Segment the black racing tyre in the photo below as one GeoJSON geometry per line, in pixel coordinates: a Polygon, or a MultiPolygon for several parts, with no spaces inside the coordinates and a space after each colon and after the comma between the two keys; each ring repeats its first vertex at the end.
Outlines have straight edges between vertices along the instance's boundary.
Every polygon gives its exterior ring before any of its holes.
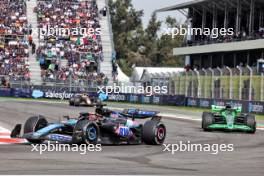
{"type": "Polygon", "coordinates": [[[142,138],[145,143],[149,145],[159,145],[163,144],[164,141],[166,137],[166,128],[164,124],[160,121],[154,120],[149,120],[147,121],[146,121],[143,127],[143,131],[142,138]]]}
{"type": "Polygon", "coordinates": [[[74,129],[73,140],[74,143],[81,144],[83,143],[88,145],[89,144],[97,144],[100,134],[99,128],[97,124],[88,120],[80,120],[76,125],[74,129]]]}
{"type": "Polygon", "coordinates": [[[98,143],[99,135],[99,129],[97,125],[98,124],[96,124],[92,122],[93,123],[90,123],[86,124],[84,128],[85,132],[84,134],[83,141],[87,144],[96,144],[98,143]]]}
{"type": "Polygon", "coordinates": [[[81,98],[79,97],[75,97],[74,100],[74,106],[80,106],[81,102],[81,98]]]}
{"type": "MultiPolygon", "coordinates": [[[[32,116],[34,117],[30,117],[25,123],[24,128],[24,134],[29,133],[35,132],[47,126],[48,123],[46,119],[44,118],[46,117],[40,116],[32,116]]],[[[31,143],[41,143],[45,140],[31,139],[26,139],[31,143]]]]}
{"type": "Polygon", "coordinates": [[[70,106],[74,106],[74,102],[75,98],[73,97],[72,96],[69,100],[69,104],[70,106]]]}
{"type": "Polygon", "coordinates": [[[210,129],[208,127],[213,124],[214,116],[211,112],[203,112],[202,117],[202,127],[204,131],[210,131],[210,129]]]}
{"type": "Polygon", "coordinates": [[[249,132],[249,133],[253,133],[253,135],[256,131],[256,123],[255,116],[253,115],[248,114],[247,116],[246,114],[245,120],[245,124],[249,127],[253,129],[254,130],[249,132]]]}

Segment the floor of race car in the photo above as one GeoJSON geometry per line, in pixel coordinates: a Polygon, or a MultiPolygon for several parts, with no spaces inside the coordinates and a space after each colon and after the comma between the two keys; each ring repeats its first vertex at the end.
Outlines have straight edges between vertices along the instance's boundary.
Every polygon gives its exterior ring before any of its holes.
{"type": "MultiPolygon", "coordinates": [[[[31,152],[32,147],[28,144],[23,144],[25,141],[18,141],[8,142],[8,130],[11,130],[16,123],[24,123],[29,116],[40,114],[45,115],[49,121],[55,121],[64,115],[69,115],[75,117],[80,111],[90,111],[94,108],[82,107],[70,107],[66,104],[23,101],[6,100],[0,102],[0,174],[156,174],[163,175],[167,174],[180,175],[197,175],[206,176],[217,175],[248,176],[263,175],[264,169],[263,165],[264,161],[264,131],[258,129],[256,134],[218,132],[203,132],[200,127],[200,121],[190,121],[192,120],[166,118],[163,120],[167,127],[167,133],[166,144],[179,144],[180,141],[189,141],[196,144],[234,144],[234,152],[221,152],[217,154],[213,154],[206,152],[176,152],[172,155],[169,151],[164,152],[165,147],[161,146],[136,145],[106,146],[102,146],[102,152],[88,152],[85,156],[75,152],[46,152],[41,155],[37,152],[31,152]]],[[[156,110],[166,113],[164,109],[155,107],[156,110]]],[[[181,112],[181,114],[188,114],[188,112],[181,112]]],[[[175,115],[180,112],[175,110],[175,115]]]]}

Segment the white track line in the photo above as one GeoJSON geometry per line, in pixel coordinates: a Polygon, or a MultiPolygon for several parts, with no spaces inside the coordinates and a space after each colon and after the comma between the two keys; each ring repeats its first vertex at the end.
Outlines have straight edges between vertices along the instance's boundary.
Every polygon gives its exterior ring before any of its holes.
{"type": "Polygon", "coordinates": [[[5,128],[0,126],[0,132],[3,133],[11,133],[11,131],[5,128]]]}
{"type": "MultiPolygon", "coordinates": [[[[0,133],[8,133],[6,134],[11,133],[11,131],[5,128],[0,126],[0,133]]],[[[0,134],[0,138],[10,138],[10,136],[3,135],[2,137],[0,134]]],[[[1,146],[2,144],[6,144],[8,143],[2,142],[0,142],[1,146]]]]}
{"type": "Polygon", "coordinates": [[[187,116],[183,117],[185,116],[178,116],[170,114],[162,113],[160,113],[160,115],[165,117],[174,118],[188,120],[197,121],[201,121],[201,119],[188,117],[187,116]]]}
{"type": "Polygon", "coordinates": [[[259,130],[264,130],[264,128],[256,128],[259,130]]]}
{"type": "Polygon", "coordinates": [[[11,131],[1,126],[0,127],[0,141],[3,141],[1,142],[0,143],[0,145],[5,144],[21,143],[25,143],[27,141],[24,139],[11,139],[11,136],[10,138],[11,131]],[[4,140],[8,140],[8,142],[6,141],[4,140]],[[3,142],[4,141],[6,142],[3,142]]]}

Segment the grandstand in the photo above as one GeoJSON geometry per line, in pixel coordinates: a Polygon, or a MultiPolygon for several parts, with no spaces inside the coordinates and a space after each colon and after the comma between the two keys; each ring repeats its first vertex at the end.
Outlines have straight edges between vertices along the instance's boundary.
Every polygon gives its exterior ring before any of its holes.
{"type": "Polygon", "coordinates": [[[14,1],[2,0],[0,6],[0,22],[1,20],[0,27],[0,76],[1,82],[4,86],[9,87],[9,82],[18,80],[29,81],[30,79],[29,65],[28,61],[29,53],[29,43],[27,39],[28,29],[28,23],[26,15],[27,14],[25,2],[22,0],[14,1]]]}
{"type": "Polygon", "coordinates": [[[210,99],[241,100],[260,101],[264,101],[264,80],[263,69],[261,73],[259,68],[263,66],[258,61],[263,61],[264,55],[264,0],[195,0],[185,3],[159,9],[155,12],[161,12],[178,10],[187,17],[188,34],[181,47],[173,49],[173,54],[178,55],[185,56],[186,71],[171,77],[170,86],[170,95],[184,95],[187,97],[210,99]],[[233,29],[233,35],[227,35],[215,37],[211,35],[191,35],[189,31],[193,28],[200,28],[203,30],[208,27],[211,30],[215,28],[233,29]]]}
{"type": "Polygon", "coordinates": [[[14,85],[14,80],[19,80],[18,84],[24,84],[26,79],[28,85],[57,84],[63,84],[66,86],[73,83],[77,86],[82,86],[95,87],[98,85],[107,84],[112,82],[112,54],[113,50],[109,18],[107,12],[103,14],[99,12],[108,5],[106,0],[74,0],[68,1],[38,0],[34,1],[18,0],[19,1],[4,0],[0,7],[1,11],[0,40],[0,76],[4,83],[11,81],[14,85]],[[52,30],[58,30],[53,33],[52,30]]]}
{"type": "Polygon", "coordinates": [[[173,50],[174,55],[181,55],[186,57],[186,65],[190,65],[191,68],[201,69],[221,67],[227,66],[233,68],[238,65],[243,66],[249,65],[250,66],[256,66],[257,60],[264,57],[264,0],[194,0],[189,2],[168,7],[157,10],[157,12],[161,12],[177,10],[184,14],[187,18],[189,27],[194,28],[202,28],[200,29],[209,28],[211,29],[216,28],[226,28],[224,29],[233,28],[234,35],[230,36],[219,36],[218,38],[214,38],[211,36],[198,35],[188,36],[182,46],[173,50]]]}
{"type": "Polygon", "coordinates": [[[103,73],[99,73],[99,67],[101,62],[103,62],[103,54],[101,40],[101,35],[94,32],[92,34],[88,34],[89,30],[97,31],[100,27],[98,9],[96,1],[39,1],[35,10],[38,16],[38,26],[44,30],[49,28],[58,29],[58,33],[41,36],[41,44],[37,51],[37,56],[40,61],[43,79],[50,81],[56,80],[65,82],[69,79],[78,80],[89,80],[89,84],[95,85],[98,84],[103,84],[107,78],[103,73]],[[66,65],[61,64],[62,60],[66,60],[66,65]],[[82,29],[88,30],[81,35],[82,29]],[[61,28],[65,30],[60,33],[61,28]]]}

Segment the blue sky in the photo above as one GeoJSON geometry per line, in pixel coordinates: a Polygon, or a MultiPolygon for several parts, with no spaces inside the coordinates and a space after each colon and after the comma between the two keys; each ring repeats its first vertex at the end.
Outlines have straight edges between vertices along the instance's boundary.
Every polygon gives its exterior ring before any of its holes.
{"type": "MultiPolygon", "coordinates": [[[[139,10],[143,9],[144,11],[143,24],[145,28],[148,23],[149,19],[153,11],[154,11],[161,8],[171,6],[169,5],[174,5],[190,1],[191,0],[132,0],[134,7],[139,10]]],[[[178,21],[182,22],[186,21],[185,20],[184,16],[180,13],[176,11],[171,11],[173,12],[168,12],[158,13],[158,19],[161,21],[165,21],[163,20],[167,17],[165,16],[170,16],[175,17],[178,21]]]]}

